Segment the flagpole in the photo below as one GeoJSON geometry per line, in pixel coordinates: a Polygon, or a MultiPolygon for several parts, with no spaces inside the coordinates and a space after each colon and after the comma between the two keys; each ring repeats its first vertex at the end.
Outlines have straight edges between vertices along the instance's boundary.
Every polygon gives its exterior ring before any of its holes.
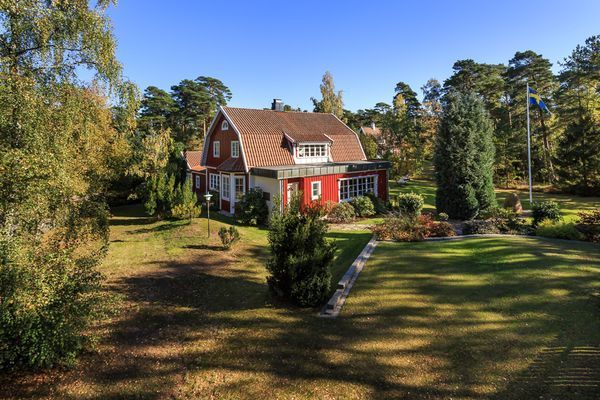
{"type": "Polygon", "coordinates": [[[527,139],[528,161],[528,167],[529,189],[529,195],[530,207],[534,206],[533,205],[532,186],[531,160],[531,150],[530,127],[530,122],[529,107],[530,102],[529,95],[529,85],[527,81],[527,94],[526,98],[527,106],[526,104],[527,110],[527,139]]]}

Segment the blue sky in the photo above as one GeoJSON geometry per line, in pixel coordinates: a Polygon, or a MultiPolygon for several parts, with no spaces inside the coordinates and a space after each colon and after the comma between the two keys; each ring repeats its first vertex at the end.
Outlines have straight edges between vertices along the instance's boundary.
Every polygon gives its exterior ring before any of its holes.
{"type": "Polygon", "coordinates": [[[118,44],[117,56],[124,66],[124,74],[143,89],[152,84],[166,90],[183,79],[204,75],[218,78],[231,88],[234,97],[229,105],[256,108],[268,107],[273,97],[282,98],[286,104],[311,110],[310,96],[319,97],[319,84],[324,71],[332,71],[337,89],[343,90],[345,107],[351,110],[371,107],[379,101],[391,102],[395,83],[405,80],[416,92],[432,76],[442,81],[450,75],[452,65],[457,59],[471,58],[479,62],[507,63],[516,51],[531,49],[542,54],[555,64],[565,57],[588,37],[600,33],[600,1],[426,1],[270,1],[119,0],[118,6],[109,10],[118,44]]]}

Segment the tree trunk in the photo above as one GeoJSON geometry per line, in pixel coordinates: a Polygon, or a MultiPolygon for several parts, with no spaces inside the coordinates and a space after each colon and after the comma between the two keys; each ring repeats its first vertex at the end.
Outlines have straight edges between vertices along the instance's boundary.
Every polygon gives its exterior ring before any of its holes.
{"type": "Polygon", "coordinates": [[[540,109],[540,120],[542,131],[543,144],[544,158],[545,165],[549,172],[548,178],[550,184],[552,184],[556,181],[556,177],[552,160],[549,138],[548,130],[545,123],[544,116],[540,109]]]}

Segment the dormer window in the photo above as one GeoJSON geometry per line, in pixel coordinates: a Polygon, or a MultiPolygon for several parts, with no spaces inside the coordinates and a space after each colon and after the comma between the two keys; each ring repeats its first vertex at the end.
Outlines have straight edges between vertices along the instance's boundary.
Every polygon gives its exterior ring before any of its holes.
{"type": "Polygon", "coordinates": [[[298,150],[297,157],[301,158],[328,157],[327,150],[327,144],[302,144],[298,146],[298,150]]]}
{"type": "Polygon", "coordinates": [[[229,125],[227,120],[225,120],[222,122],[221,129],[223,131],[225,131],[229,129],[229,125]]]}

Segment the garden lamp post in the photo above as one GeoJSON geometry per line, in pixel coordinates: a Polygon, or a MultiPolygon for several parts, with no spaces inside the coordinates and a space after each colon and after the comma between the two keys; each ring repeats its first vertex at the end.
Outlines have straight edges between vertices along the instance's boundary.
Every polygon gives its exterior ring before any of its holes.
{"type": "Polygon", "coordinates": [[[204,195],[205,201],[206,199],[207,211],[207,216],[208,234],[209,239],[210,237],[210,200],[212,196],[212,194],[208,192],[204,195]]]}

